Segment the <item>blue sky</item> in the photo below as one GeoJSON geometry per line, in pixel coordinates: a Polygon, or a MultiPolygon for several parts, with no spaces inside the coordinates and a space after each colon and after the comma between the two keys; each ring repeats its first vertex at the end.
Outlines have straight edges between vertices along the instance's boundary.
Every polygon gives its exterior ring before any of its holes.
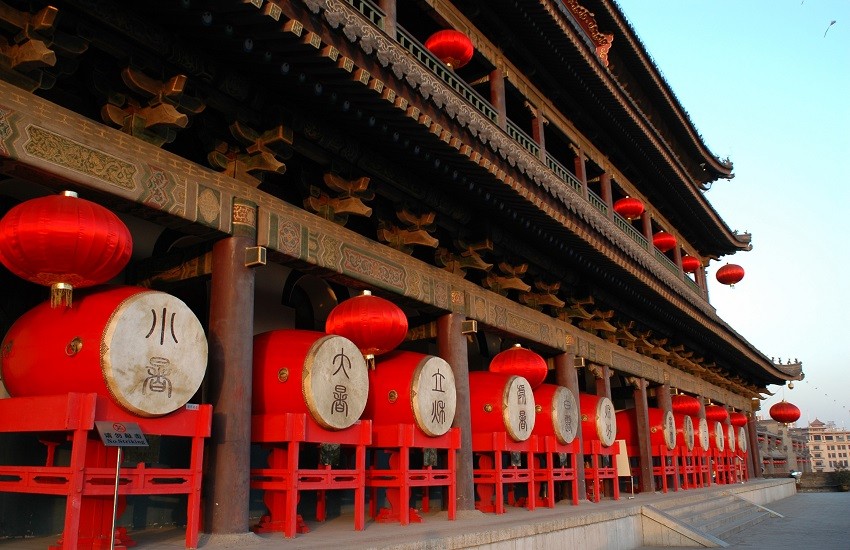
{"type": "Polygon", "coordinates": [[[708,269],[710,300],[725,321],[769,357],[800,359],[807,377],[790,389],[770,385],[776,396],[762,403],[762,415],[783,396],[802,409],[801,423],[816,418],[850,427],[850,263],[847,246],[850,235],[850,0],[616,0],[712,152],[734,162],[734,180],[716,182],[705,195],[731,228],[753,233],[753,250],[712,262],[708,269]],[[713,273],[727,261],[745,267],[745,279],[732,289],[717,283],[713,273]]]}

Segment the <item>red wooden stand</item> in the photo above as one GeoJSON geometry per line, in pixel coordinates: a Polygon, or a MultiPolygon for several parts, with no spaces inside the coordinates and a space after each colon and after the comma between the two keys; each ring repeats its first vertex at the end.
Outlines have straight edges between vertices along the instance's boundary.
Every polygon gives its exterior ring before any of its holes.
{"type": "Polygon", "coordinates": [[[666,445],[658,445],[652,458],[653,462],[653,475],[660,478],[661,482],[662,492],[666,494],[671,484],[668,482],[668,478],[672,479],[672,485],[673,491],[678,491],[679,487],[679,482],[678,467],[675,450],[669,450],[666,445]]]}
{"type": "MultiPolygon", "coordinates": [[[[188,406],[163,417],[146,418],[133,415],[120,408],[107,398],[91,394],[68,393],[62,395],[0,399],[0,432],[64,432],[47,435],[43,443],[49,447],[45,466],[0,466],[0,491],[67,496],[63,534],[54,549],[97,549],[109,546],[118,447],[104,447],[95,430],[95,421],[136,422],[145,434],[191,438],[190,468],[148,468],[142,463],[134,467],[121,467],[119,481],[119,511],[124,507],[126,495],[188,495],[186,538],[186,548],[197,548],[200,522],[200,495],[202,480],[203,440],[210,435],[212,409],[210,405],[188,406]],[[57,467],[54,462],[56,448],[66,437],[71,443],[70,465],[57,467]]],[[[126,536],[126,529],[116,529],[115,539],[116,549],[136,544],[126,536]]]]}
{"type": "Polygon", "coordinates": [[[711,451],[706,451],[699,447],[695,447],[693,455],[696,466],[698,480],[698,486],[703,487],[710,487],[712,483],[711,455],[711,451]]]}
{"type": "MultiPolygon", "coordinates": [[[[527,441],[517,442],[508,437],[507,432],[494,432],[492,433],[473,433],[472,438],[472,447],[478,463],[473,472],[475,486],[479,499],[476,503],[476,509],[486,512],[505,513],[505,488],[507,484],[510,495],[509,503],[514,504],[512,485],[522,483],[527,485],[528,495],[534,495],[535,483],[534,453],[538,447],[538,436],[531,436],[527,441]],[[505,466],[504,462],[511,452],[523,453],[526,466],[505,466]]],[[[526,507],[530,510],[535,510],[535,498],[527,498],[526,507]]]]}
{"type": "Polygon", "coordinates": [[[698,460],[696,454],[697,448],[690,450],[685,446],[677,447],[676,453],[678,464],[678,468],[679,472],[682,476],[682,488],[686,490],[698,487],[702,487],[702,477],[700,474],[698,460]]]}
{"type": "Polygon", "coordinates": [[[744,482],[749,480],[748,461],[748,453],[739,451],[734,453],[733,464],[733,475],[736,482],[744,482]]]}
{"type": "Polygon", "coordinates": [[[334,431],[324,429],[306,414],[285,413],[252,416],[252,442],[262,444],[271,450],[268,461],[269,468],[251,469],[251,488],[265,490],[264,501],[269,511],[253,529],[257,532],[283,532],[286,538],[293,538],[297,532],[304,533],[309,531],[297,513],[297,507],[300,491],[311,490],[319,491],[316,516],[319,521],[324,521],[326,514],[325,490],[354,489],[354,514],[355,530],[363,530],[365,526],[365,448],[372,442],[371,421],[363,420],[344,430],[334,431]],[[308,469],[299,467],[299,449],[304,443],[315,444],[337,444],[348,447],[354,447],[355,464],[353,469],[332,469],[329,465],[308,469]]]}
{"type": "Polygon", "coordinates": [[[411,506],[411,487],[424,487],[422,498],[422,510],[427,513],[430,508],[429,487],[447,486],[448,498],[448,519],[454,520],[456,516],[456,489],[457,451],[460,447],[460,432],[458,428],[452,428],[443,436],[429,437],[413,424],[403,424],[396,426],[375,426],[372,433],[373,464],[366,472],[366,486],[371,488],[370,516],[380,522],[398,522],[402,525],[407,525],[411,522],[422,522],[422,517],[411,506]],[[446,468],[438,469],[429,466],[418,469],[410,469],[410,453],[412,449],[424,449],[431,448],[446,451],[446,468]],[[377,488],[386,488],[386,497],[389,507],[378,510],[377,495],[377,488]],[[389,469],[378,469],[377,464],[380,454],[388,455],[389,469]]]}
{"type": "Polygon", "coordinates": [[[616,457],[619,452],[618,442],[608,447],[604,447],[598,439],[584,442],[585,478],[588,483],[588,499],[594,502],[599,502],[601,498],[601,485],[604,480],[612,480],[614,500],[619,500],[620,493],[619,488],[619,482],[616,464],[616,457]]]}
{"type": "Polygon", "coordinates": [[[730,454],[727,450],[721,451],[717,449],[712,449],[711,454],[715,476],[714,477],[714,482],[718,484],[727,484],[732,483],[730,464],[730,454]]]}
{"type": "Polygon", "coordinates": [[[579,500],[578,485],[576,478],[576,465],[579,458],[579,439],[575,439],[569,444],[560,444],[554,436],[544,436],[539,442],[543,445],[536,450],[535,457],[539,462],[540,468],[535,467],[534,475],[535,481],[541,486],[546,485],[546,497],[539,496],[539,490],[535,490],[534,495],[537,505],[554,508],[556,500],[556,484],[567,483],[570,487],[569,492],[573,506],[577,505],[579,500]],[[567,455],[566,464],[555,466],[556,459],[560,461],[560,455],[567,455]]]}

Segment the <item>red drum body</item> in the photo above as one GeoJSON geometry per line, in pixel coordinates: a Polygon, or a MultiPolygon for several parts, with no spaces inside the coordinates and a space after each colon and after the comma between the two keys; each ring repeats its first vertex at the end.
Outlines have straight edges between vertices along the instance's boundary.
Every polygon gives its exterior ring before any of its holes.
{"type": "Polygon", "coordinates": [[[738,448],[740,452],[745,453],[748,451],[747,436],[745,427],[738,427],[738,436],[737,440],[738,448]]]}
{"type": "Polygon", "coordinates": [[[712,431],[710,439],[710,448],[723,452],[725,448],[725,431],[723,425],[719,422],[714,422],[709,424],[713,424],[712,431]]]}
{"type": "Polygon", "coordinates": [[[456,412],[456,391],[455,380],[450,365],[440,357],[405,351],[396,351],[378,358],[375,369],[368,372],[370,389],[365,410],[362,416],[371,420],[376,425],[414,424],[428,436],[439,436],[445,434],[451,427],[456,412]]]}
{"type": "MultiPolygon", "coordinates": [[[[669,450],[675,449],[676,441],[676,428],[675,421],[672,411],[665,411],[659,408],[649,407],[648,411],[650,443],[653,448],[663,445],[669,450]]],[[[627,409],[616,413],[618,434],[618,439],[624,439],[629,446],[638,446],[638,430],[636,409],[627,409]]]]}
{"type": "Polygon", "coordinates": [[[94,393],[109,397],[128,412],[145,417],[161,416],[177,410],[188,402],[200,387],[206,370],[208,347],[203,328],[195,315],[184,302],[168,294],[139,287],[110,287],[75,293],[73,307],[51,308],[47,301],[24,314],[9,330],[2,345],[2,375],[10,395],[14,397],[62,394],[71,392],[94,393]]]}
{"type": "Polygon", "coordinates": [[[307,413],[322,427],[333,430],[347,429],[358,420],[365,409],[369,387],[366,361],[356,345],[345,337],[304,330],[275,330],[254,336],[253,365],[253,390],[252,409],[254,414],[307,413]]]}
{"type": "Polygon", "coordinates": [[[514,441],[525,441],[530,437],[534,428],[536,415],[534,394],[528,381],[520,376],[499,373],[483,372],[471,372],[469,375],[470,389],[471,419],[472,432],[477,433],[506,432],[514,441]]]}
{"type": "Polygon", "coordinates": [[[711,447],[710,440],[711,437],[709,429],[707,420],[704,418],[699,418],[697,426],[697,434],[700,448],[704,451],[708,451],[711,447]]]}
{"type": "Polygon", "coordinates": [[[695,443],[695,431],[693,422],[691,416],[673,413],[676,429],[676,445],[680,448],[686,448],[689,452],[693,451],[695,443]]]}
{"type": "Polygon", "coordinates": [[[574,440],[577,434],[579,423],[579,409],[575,398],[570,390],[562,386],[551,384],[542,384],[533,390],[535,403],[536,417],[533,434],[544,436],[554,436],[560,444],[569,444],[574,440]]]}
{"type": "Polygon", "coordinates": [[[602,445],[606,447],[612,446],[617,436],[617,416],[613,404],[609,398],[590,394],[580,393],[579,399],[582,427],[582,437],[584,441],[599,440],[602,445]]]}

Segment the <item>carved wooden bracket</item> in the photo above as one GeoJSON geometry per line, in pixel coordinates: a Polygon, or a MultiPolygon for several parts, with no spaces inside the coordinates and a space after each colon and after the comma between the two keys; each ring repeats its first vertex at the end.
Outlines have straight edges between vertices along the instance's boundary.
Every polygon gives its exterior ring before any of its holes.
{"type": "Polygon", "coordinates": [[[208,162],[213,166],[233,178],[256,187],[262,182],[261,178],[256,173],[285,173],[286,165],[277,159],[288,154],[286,147],[293,142],[292,130],[279,125],[261,133],[237,121],[229,127],[232,136],[240,143],[241,148],[224,142],[219,142],[213,151],[208,154],[208,162]]]}
{"type": "Polygon", "coordinates": [[[445,248],[438,248],[435,254],[435,262],[451,273],[465,277],[467,269],[474,269],[482,271],[489,271],[493,265],[484,261],[478,251],[493,251],[493,242],[489,239],[474,243],[469,243],[462,239],[459,239],[455,242],[456,248],[460,253],[454,253],[445,248]]]}
{"type": "Polygon", "coordinates": [[[524,263],[516,265],[509,264],[506,262],[500,262],[498,266],[503,275],[496,275],[491,272],[485,278],[482,283],[483,286],[499,294],[504,295],[511,289],[526,293],[532,288],[529,285],[522,281],[521,276],[525,274],[528,268],[528,264],[524,263]]]}
{"type": "MultiPolygon", "coordinates": [[[[594,375],[594,377],[598,379],[602,379],[606,377],[606,370],[604,366],[593,363],[588,363],[587,367],[589,372],[594,375]]],[[[607,372],[607,377],[609,378],[613,376],[613,371],[609,369],[607,372]]]]}
{"type": "Polygon", "coordinates": [[[376,195],[369,188],[370,178],[362,177],[352,180],[347,180],[331,172],[324,174],[324,181],[328,188],[338,193],[335,198],[316,186],[310,186],[310,195],[304,201],[304,208],[311,211],[328,220],[343,226],[347,223],[349,215],[356,215],[366,217],[371,217],[372,209],[364,204],[363,200],[371,200],[376,195]]]}
{"type": "Polygon", "coordinates": [[[625,382],[633,387],[638,390],[645,390],[648,386],[648,381],[643,378],[633,376],[625,377],[625,382]]]}
{"type": "Polygon", "coordinates": [[[414,244],[434,248],[438,247],[439,241],[431,235],[436,229],[434,222],[436,217],[436,212],[427,212],[423,214],[416,214],[403,206],[396,211],[397,218],[408,227],[403,228],[389,222],[381,222],[378,231],[378,239],[395,249],[408,254],[412,253],[414,244]]]}
{"type": "Polygon", "coordinates": [[[592,318],[580,321],[578,324],[579,327],[589,332],[597,333],[598,332],[604,334],[613,334],[617,332],[617,328],[608,321],[613,318],[614,312],[613,310],[606,311],[596,310],[592,314],[592,318]]]}
{"type": "Polygon", "coordinates": [[[560,282],[548,283],[538,278],[534,283],[535,288],[540,292],[532,292],[520,294],[519,298],[521,302],[537,310],[541,310],[543,306],[551,306],[555,308],[564,308],[565,302],[557,297],[557,293],[561,286],[560,282]]]}
{"type": "Polygon", "coordinates": [[[144,98],[144,102],[136,97],[121,93],[109,93],[107,102],[101,109],[101,116],[104,121],[120,128],[123,132],[158,146],[171,142],[176,138],[176,130],[186,128],[189,120],[188,114],[198,114],[204,110],[205,104],[196,98],[184,94],[187,79],[186,75],[177,75],[164,82],[149,77],[141,71],[128,66],[121,73],[123,82],[133,93],[144,98]]]}

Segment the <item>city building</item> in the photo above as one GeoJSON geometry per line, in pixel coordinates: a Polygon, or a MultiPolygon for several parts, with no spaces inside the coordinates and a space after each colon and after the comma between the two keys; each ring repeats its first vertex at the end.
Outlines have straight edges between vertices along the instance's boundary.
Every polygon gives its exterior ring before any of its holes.
{"type": "Polygon", "coordinates": [[[808,451],[811,457],[812,470],[818,472],[832,472],[838,469],[850,469],[850,430],[843,427],[838,427],[833,421],[823,422],[816,418],[803,428],[792,428],[791,432],[805,439],[808,451]]]}
{"type": "Polygon", "coordinates": [[[806,435],[801,429],[787,426],[774,420],[766,419],[757,419],[757,431],[758,445],[762,459],[763,471],[766,475],[787,474],[793,471],[804,472],[809,472],[813,471],[812,457],[806,435]]]}

